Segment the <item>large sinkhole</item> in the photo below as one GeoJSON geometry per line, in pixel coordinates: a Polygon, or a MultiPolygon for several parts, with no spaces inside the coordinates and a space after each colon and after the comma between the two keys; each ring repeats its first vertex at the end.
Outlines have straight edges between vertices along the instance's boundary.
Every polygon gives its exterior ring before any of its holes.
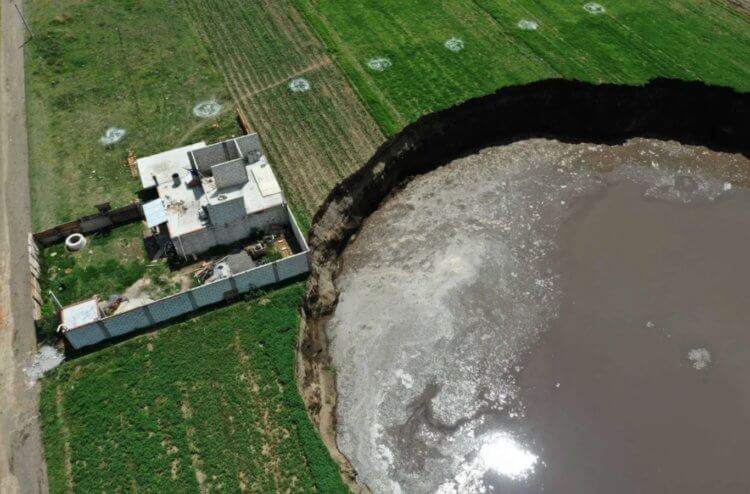
{"type": "Polygon", "coordinates": [[[750,160],[743,156],[670,142],[637,138],[618,145],[566,143],[538,138],[482,149],[416,178],[392,195],[365,222],[343,252],[336,280],[340,300],[325,324],[331,362],[337,373],[337,443],[358,473],[359,481],[377,492],[432,493],[500,492],[504,493],[701,492],[745,492],[750,486],[747,467],[750,456],[750,341],[748,287],[750,276],[750,190],[746,189],[750,160]]]}

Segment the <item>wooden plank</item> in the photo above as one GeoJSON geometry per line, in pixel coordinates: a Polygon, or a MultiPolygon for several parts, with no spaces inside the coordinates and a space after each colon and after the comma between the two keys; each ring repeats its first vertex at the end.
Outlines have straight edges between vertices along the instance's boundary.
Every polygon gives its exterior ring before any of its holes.
{"type": "Polygon", "coordinates": [[[245,116],[240,107],[236,107],[236,111],[237,117],[246,135],[247,134],[251,134],[252,132],[251,128],[248,121],[245,116]]]}

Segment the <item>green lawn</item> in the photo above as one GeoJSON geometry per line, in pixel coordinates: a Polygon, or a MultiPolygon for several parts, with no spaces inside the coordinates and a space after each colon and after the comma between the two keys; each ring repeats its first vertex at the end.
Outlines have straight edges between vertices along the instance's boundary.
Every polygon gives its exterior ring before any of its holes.
{"type": "Polygon", "coordinates": [[[392,134],[422,115],[495,90],[503,86],[552,77],[574,78],[588,81],[638,84],[659,76],[698,80],[750,90],[750,30],[746,20],[724,2],[685,0],[658,2],[647,0],[601,2],[607,11],[596,16],[582,9],[585,2],[566,0],[471,0],[406,2],[399,0],[294,0],[324,41],[386,134],[392,134]],[[393,65],[380,73],[370,69],[366,61],[378,57],[388,58],[393,65]],[[455,37],[463,41],[464,49],[455,53],[445,48],[444,42],[455,37]],[[522,30],[517,25],[521,19],[537,22],[537,30],[522,30]]]}
{"type": "Polygon", "coordinates": [[[298,308],[303,286],[297,283],[252,301],[238,304],[63,364],[45,378],[41,402],[44,438],[51,492],[152,492],[156,493],[221,491],[228,492],[347,492],[336,467],[310,423],[294,379],[295,346],[299,315],[298,308]]]}
{"type": "Polygon", "coordinates": [[[40,285],[45,298],[42,308],[42,320],[37,325],[39,339],[45,340],[53,336],[58,324],[55,305],[47,294],[51,289],[63,306],[96,296],[101,300],[108,300],[110,296],[122,293],[139,279],[149,279],[148,295],[155,299],[180,291],[180,286],[170,279],[170,271],[165,259],[149,262],[142,238],[143,225],[139,222],[114,229],[105,235],[90,236],[86,247],[78,252],[72,253],[67,251],[62,243],[42,250],[40,285]]]}
{"type": "Polygon", "coordinates": [[[50,0],[33,0],[26,3],[27,15],[36,36],[27,46],[27,78],[30,167],[34,227],[38,230],[94,212],[93,205],[105,201],[120,205],[131,202],[141,183],[132,177],[125,163],[130,146],[141,157],[186,143],[240,133],[223,79],[196,38],[178,5],[168,1],[100,0],[93,2],[62,2],[50,0]],[[201,120],[191,113],[196,102],[210,98],[225,102],[225,112],[219,119],[201,120]],[[106,129],[114,126],[128,130],[124,139],[109,150],[98,142],[106,129]]]}

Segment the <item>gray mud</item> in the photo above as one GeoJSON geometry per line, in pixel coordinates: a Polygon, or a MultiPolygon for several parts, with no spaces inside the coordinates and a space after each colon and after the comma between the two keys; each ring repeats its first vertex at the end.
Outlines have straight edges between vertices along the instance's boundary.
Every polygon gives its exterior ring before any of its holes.
{"type": "Polygon", "coordinates": [[[338,386],[338,443],[364,483],[377,492],[635,492],[745,490],[750,486],[745,468],[750,454],[747,420],[750,416],[750,333],[744,330],[750,317],[744,289],[750,270],[745,258],[750,246],[750,191],[730,184],[746,180],[750,163],[743,157],[656,141],[636,140],[614,147],[532,140],[484,150],[413,180],[370,217],[343,255],[339,303],[326,328],[338,386]]]}

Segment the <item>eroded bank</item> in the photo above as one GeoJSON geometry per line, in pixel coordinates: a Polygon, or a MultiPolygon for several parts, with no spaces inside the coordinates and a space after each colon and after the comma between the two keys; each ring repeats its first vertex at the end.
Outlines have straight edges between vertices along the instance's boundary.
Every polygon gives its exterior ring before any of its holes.
{"type": "Polygon", "coordinates": [[[551,137],[570,142],[620,142],[630,137],[641,136],[705,145],[712,148],[748,154],[748,97],[725,88],[708,87],[702,84],[660,80],[643,87],[597,86],[575,82],[549,81],[508,89],[423,118],[386,143],[364,167],[337,187],[316,216],[311,234],[313,253],[313,271],[304,308],[307,317],[300,338],[299,381],[312,417],[349,478],[354,479],[354,471],[335,448],[335,385],[322,324],[335,308],[338,296],[335,280],[339,267],[339,257],[352,235],[387,196],[410,178],[434,169],[462,155],[469,154],[490,144],[505,143],[529,137],[551,137]]]}

